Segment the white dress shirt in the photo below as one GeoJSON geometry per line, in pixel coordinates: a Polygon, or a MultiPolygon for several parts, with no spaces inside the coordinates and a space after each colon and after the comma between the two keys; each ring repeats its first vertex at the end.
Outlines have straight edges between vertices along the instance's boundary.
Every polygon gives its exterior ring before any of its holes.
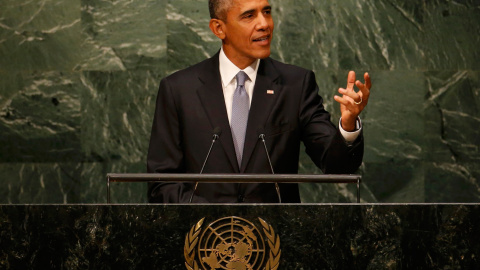
{"type": "MultiPolygon", "coordinates": [[[[224,52],[222,47],[220,54],[219,61],[220,74],[221,76],[224,98],[226,107],[229,121],[231,124],[232,107],[234,91],[235,91],[237,83],[236,80],[236,75],[241,69],[239,68],[228,59],[224,52]]],[[[259,64],[260,62],[258,58],[257,60],[243,70],[248,76],[248,78],[245,82],[245,88],[249,98],[249,102],[251,106],[251,102],[259,64]]]]}

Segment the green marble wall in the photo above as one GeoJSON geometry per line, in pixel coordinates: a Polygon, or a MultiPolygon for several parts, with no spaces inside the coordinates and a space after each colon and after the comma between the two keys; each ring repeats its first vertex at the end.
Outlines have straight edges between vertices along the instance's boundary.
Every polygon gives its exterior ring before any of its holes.
{"type": "MultiPolygon", "coordinates": [[[[0,203],[106,203],[105,174],[111,172],[145,172],[145,160],[157,88],[163,76],[209,57],[219,49],[219,41],[209,32],[206,0],[152,0],[138,1],[116,0],[103,1],[93,0],[1,0],[0,9],[0,203]]],[[[347,71],[353,69],[360,73],[370,71],[374,85],[370,102],[363,116],[366,150],[361,172],[363,176],[362,199],[366,202],[480,202],[480,105],[480,3],[476,1],[423,0],[419,1],[380,0],[297,1],[291,0],[271,0],[276,26],[272,58],[314,70],[327,107],[337,121],[340,111],[332,99],[338,87],[345,85],[347,71]]],[[[310,185],[301,186],[303,200],[307,202],[335,202],[354,201],[356,187],[344,185],[310,185]]],[[[122,184],[112,186],[112,201],[117,202],[145,202],[145,184],[122,184]]],[[[301,173],[319,173],[304,154],[300,163],[301,173]]]]}

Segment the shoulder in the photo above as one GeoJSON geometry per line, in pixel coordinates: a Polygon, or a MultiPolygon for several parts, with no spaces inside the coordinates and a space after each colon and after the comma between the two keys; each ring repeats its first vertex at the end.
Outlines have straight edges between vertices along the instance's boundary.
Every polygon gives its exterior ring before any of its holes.
{"type": "Polygon", "coordinates": [[[209,82],[220,82],[218,64],[218,53],[217,55],[181,70],[176,71],[162,79],[160,83],[159,92],[164,92],[174,96],[182,96],[184,95],[190,97],[192,93],[209,82]]]}
{"type": "Polygon", "coordinates": [[[209,58],[186,68],[179,70],[175,71],[169,75],[164,78],[165,79],[171,81],[182,81],[186,80],[190,78],[196,78],[200,76],[200,74],[206,70],[214,68],[214,60],[213,58],[209,58]]]}
{"type": "Polygon", "coordinates": [[[263,59],[264,63],[264,70],[269,73],[277,73],[281,79],[285,82],[294,82],[298,83],[307,80],[311,80],[311,79],[315,80],[315,77],[313,71],[294,65],[288,64],[275,60],[271,58],[263,59]]]}
{"type": "Polygon", "coordinates": [[[213,72],[218,69],[218,56],[216,55],[212,57],[181,70],[176,71],[171,74],[167,76],[163,79],[173,83],[193,83],[200,78],[206,73],[213,72]]]}
{"type": "Polygon", "coordinates": [[[270,57],[263,60],[267,63],[271,65],[276,69],[281,72],[285,72],[302,73],[307,73],[312,71],[295,65],[289,64],[287,64],[271,58],[270,57]]]}

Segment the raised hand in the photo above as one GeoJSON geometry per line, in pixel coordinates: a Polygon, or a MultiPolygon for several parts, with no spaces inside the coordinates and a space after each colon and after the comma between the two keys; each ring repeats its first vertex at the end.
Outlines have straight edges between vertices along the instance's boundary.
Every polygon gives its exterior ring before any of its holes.
{"type": "Polygon", "coordinates": [[[346,89],[342,88],[339,88],[338,92],[343,95],[341,97],[336,95],[335,94],[334,99],[339,103],[340,103],[342,127],[345,131],[351,131],[355,130],[355,126],[356,120],[359,115],[363,110],[367,104],[369,98],[371,86],[371,82],[369,74],[365,72],[364,77],[365,83],[360,82],[359,80],[355,81],[355,72],[351,70],[348,74],[347,83],[346,89]],[[356,92],[355,93],[354,86],[355,84],[360,91],[356,92]]]}

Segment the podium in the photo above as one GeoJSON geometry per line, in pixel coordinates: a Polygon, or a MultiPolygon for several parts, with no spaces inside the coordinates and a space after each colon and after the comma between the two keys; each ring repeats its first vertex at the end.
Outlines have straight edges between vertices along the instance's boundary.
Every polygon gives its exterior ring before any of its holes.
{"type": "MultiPolygon", "coordinates": [[[[480,244],[478,240],[480,233],[480,204],[368,204],[364,203],[304,204],[108,204],[45,205],[0,205],[0,269],[209,269],[253,269],[257,270],[288,269],[316,270],[321,269],[477,269],[480,262],[480,244]]],[[[157,181],[214,182],[223,181],[289,183],[293,182],[346,183],[357,184],[358,201],[360,178],[355,175],[230,175],[108,174],[107,185],[113,182],[153,182],[157,181]]]]}
{"type": "MultiPolygon", "coordinates": [[[[477,269],[479,264],[480,244],[477,239],[480,234],[480,204],[365,204],[350,203],[346,204],[273,204],[249,205],[245,204],[213,205],[188,204],[184,205],[114,204],[70,205],[0,205],[0,269],[187,269],[188,265],[195,267],[191,252],[185,250],[191,247],[195,252],[193,258],[199,269],[206,269],[203,258],[216,257],[219,264],[226,265],[222,260],[241,259],[253,265],[246,255],[257,256],[264,263],[272,258],[278,260],[278,269],[301,269],[308,270],[331,269],[477,269]],[[234,238],[240,240],[239,236],[230,238],[217,228],[220,223],[248,226],[254,231],[247,221],[256,226],[268,250],[270,238],[274,235],[274,251],[278,252],[271,256],[269,251],[264,256],[253,249],[239,249],[243,252],[236,257],[232,246],[222,246],[212,241],[201,242],[200,238],[212,240],[216,237],[214,231],[227,240],[234,238]],[[265,226],[259,219],[268,224],[268,232],[265,226]],[[202,218],[204,222],[196,229],[202,218]]],[[[242,227],[240,235],[253,235],[242,227]]],[[[261,239],[258,235],[252,246],[261,239]]]]}

